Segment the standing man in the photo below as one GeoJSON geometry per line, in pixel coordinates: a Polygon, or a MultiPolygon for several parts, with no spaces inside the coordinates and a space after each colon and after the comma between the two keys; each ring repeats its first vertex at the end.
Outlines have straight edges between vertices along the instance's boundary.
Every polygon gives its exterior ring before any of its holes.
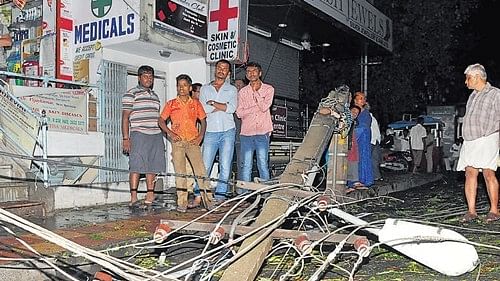
{"type": "Polygon", "coordinates": [[[268,160],[270,137],[273,127],[270,110],[274,96],[274,87],[261,81],[262,71],[261,65],[255,62],[249,62],[246,66],[246,74],[249,84],[241,89],[238,96],[238,106],[236,112],[241,121],[241,131],[240,135],[242,164],[241,171],[239,179],[245,181],[251,181],[251,177],[253,164],[253,157],[255,151],[256,157],[259,176],[262,180],[269,180],[269,176],[268,160]]]}
{"type": "MultiPolygon", "coordinates": [[[[235,136],[235,124],[233,116],[237,105],[237,89],[227,81],[231,67],[229,61],[223,59],[216,62],[215,69],[215,79],[201,88],[200,99],[207,115],[207,128],[202,149],[203,159],[207,172],[210,176],[217,151],[219,155],[219,179],[215,191],[215,196],[216,204],[225,200],[228,192],[228,182],[230,174],[234,150],[235,136]]],[[[195,196],[199,196],[199,190],[195,190],[195,196]]]]}
{"type": "Polygon", "coordinates": [[[432,173],[435,169],[435,162],[433,161],[433,157],[435,146],[435,138],[433,133],[430,128],[426,128],[427,135],[425,141],[425,151],[426,165],[426,169],[427,173],[432,173]]]}
{"type": "MultiPolygon", "coordinates": [[[[166,103],[158,120],[159,125],[162,131],[166,133],[172,144],[172,160],[174,167],[175,173],[184,175],[188,172],[187,165],[196,176],[206,177],[206,169],[203,163],[200,145],[203,139],[206,128],[206,115],[202,106],[198,99],[194,99],[190,97],[192,79],[187,74],[182,74],[176,77],[177,97],[171,100],[166,103]],[[171,129],[167,125],[166,120],[171,120],[171,129]],[[197,121],[201,122],[198,129],[197,121]]],[[[186,177],[181,176],[177,176],[175,181],[177,193],[177,210],[184,213],[188,208],[188,192],[193,190],[189,184],[188,186],[186,177]]],[[[209,190],[207,181],[200,179],[199,181],[204,191],[204,204],[207,209],[210,209],[212,199],[209,190]]],[[[200,201],[194,203],[199,205],[200,201]]]]}
{"type": "Polygon", "coordinates": [[[122,121],[123,151],[129,155],[129,181],[131,196],[129,206],[132,207],[138,206],[137,190],[138,188],[140,175],[145,174],[146,178],[147,194],[144,202],[148,207],[154,202],[154,188],[156,175],[166,171],[165,148],[163,139],[163,135],[158,125],[158,121],[160,106],[160,101],[157,95],[153,90],[154,70],[151,66],[144,65],[138,68],[138,85],[125,93],[122,99],[122,121]]]}
{"type": "Polygon", "coordinates": [[[200,92],[202,85],[201,83],[193,83],[192,86],[191,97],[194,99],[199,100],[200,92]]]}
{"type": "Polygon", "coordinates": [[[413,158],[413,173],[417,173],[418,169],[420,168],[424,150],[425,146],[425,139],[427,135],[426,129],[423,125],[424,121],[423,117],[419,116],[417,119],[417,124],[411,128],[409,133],[410,137],[410,145],[413,158]]]}
{"type": "Polygon", "coordinates": [[[477,181],[478,174],[482,171],[486,186],[490,202],[490,210],[485,219],[487,223],[499,220],[500,216],[498,208],[499,198],[499,184],[495,174],[497,167],[497,161],[499,154],[500,105],[500,90],[487,82],[487,75],[484,67],[479,64],[473,64],[468,66],[464,72],[465,76],[465,85],[474,92],[469,96],[466,106],[466,112],[463,121],[463,135],[464,141],[460,151],[460,155],[456,169],[461,171],[465,170],[465,193],[468,209],[461,222],[468,222],[478,218],[476,210],[476,200],[478,180],[477,181]]]}

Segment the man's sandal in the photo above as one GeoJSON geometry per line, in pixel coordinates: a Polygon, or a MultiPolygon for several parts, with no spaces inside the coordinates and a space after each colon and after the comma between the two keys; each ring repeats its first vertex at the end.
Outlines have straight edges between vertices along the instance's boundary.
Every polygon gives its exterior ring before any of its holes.
{"type": "Polygon", "coordinates": [[[186,213],[187,209],[188,209],[187,207],[179,206],[176,208],[176,211],[182,213],[186,213]]]}
{"type": "Polygon", "coordinates": [[[468,212],[462,217],[461,222],[464,223],[468,223],[474,221],[478,219],[478,215],[477,214],[473,214],[473,213],[468,212]]]}
{"type": "Polygon", "coordinates": [[[192,209],[199,208],[201,205],[202,198],[201,196],[197,196],[187,205],[187,209],[192,209]]]}
{"type": "Polygon", "coordinates": [[[131,202],[128,204],[128,207],[132,209],[139,208],[141,206],[141,202],[139,200],[135,200],[137,201],[131,202]]]}
{"type": "Polygon", "coordinates": [[[500,214],[496,214],[491,212],[489,212],[486,217],[485,220],[486,223],[489,223],[494,222],[500,220],[500,214]]]}

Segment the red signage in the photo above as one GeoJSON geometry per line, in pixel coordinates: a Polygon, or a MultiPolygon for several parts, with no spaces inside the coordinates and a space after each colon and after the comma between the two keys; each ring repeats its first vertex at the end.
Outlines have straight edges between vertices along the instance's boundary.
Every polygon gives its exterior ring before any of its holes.
{"type": "Polygon", "coordinates": [[[228,28],[228,23],[230,19],[237,18],[238,16],[238,7],[229,7],[229,0],[220,0],[219,3],[219,10],[214,10],[210,12],[210,22],[217,21],[218,23],[218,31],[226,31],[228,28]]]}

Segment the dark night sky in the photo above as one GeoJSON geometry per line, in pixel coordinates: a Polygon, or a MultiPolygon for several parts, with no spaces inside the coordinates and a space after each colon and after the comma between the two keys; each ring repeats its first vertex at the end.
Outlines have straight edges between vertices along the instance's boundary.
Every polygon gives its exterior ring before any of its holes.
{"type": "Polygon", "coordinates": [[[500,24],[499,20],[500,14],[500,1],[496,0],[482,0],[479,8],[471,16],[469,24],[465,25],[462,34],[466,35],[471,34],[477,39],[467,43],[472,45],[469,50],[463,50],[463,59],[465,64],[480,63],[484,65],[491,81],[498,87],[500,82],[500,50],[498,41],[500,40],[500,31],[499,33],[500,24]]]}

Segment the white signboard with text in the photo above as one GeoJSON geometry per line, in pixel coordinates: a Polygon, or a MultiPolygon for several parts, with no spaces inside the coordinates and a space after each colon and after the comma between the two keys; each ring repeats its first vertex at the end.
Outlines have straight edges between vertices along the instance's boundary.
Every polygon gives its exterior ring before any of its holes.
{"type": "Polygon", "coordinates": [[[305,2],[326,14],[379,45],[390,51],[393,49],[392,26],[392,20],[377,9],[365,0],[303,0],[305,2]]]}
{"type": "Polygon", "coordinates": [[[69,89],[62,91],[58,90],[54,93],[20,97],[19,99],[32,108],[33,111],[41,114],[42,110],[45,110],[47,118],[49,129],[54,131],[74,133],[83,134],[87,133],[87,115],[88,94],[86,90],[78,89],[69,89]]]}
{"type": "Polygon", "coordinates": [[[0,125],[10,138],[28,155],[32,155],[35,146],[39,128],[39,121],[34,115],[26,111],[17,99],[11,97],[10,95],[0,91],[0,125]]]}
{"type": "Polygon", "coordinates": [[[209,0],[208,17],[207,53],[206,62],[215,62],[221,59],[225,59],[231,61],[236,60],[238,56],[239,24],[240,9],[239,4],[239,0],[209,0]]]}
{"type": "Polygon", "coordinates": [[[73,21],[74,22],[72,43],[75,51],[75,60],[93,58],[96,51],[99,51],[101,46],[132,41],[139,39],[140,31],[140,0],[134,0],[122,1],[120,0],[81,0],[77,1],[72,1],[73,21]]]}

